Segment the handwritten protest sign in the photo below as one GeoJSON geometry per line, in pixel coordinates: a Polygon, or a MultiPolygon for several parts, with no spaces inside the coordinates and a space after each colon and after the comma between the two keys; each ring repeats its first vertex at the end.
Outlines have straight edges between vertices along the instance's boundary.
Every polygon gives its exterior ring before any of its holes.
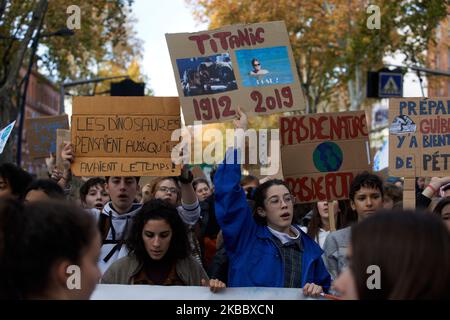
{"type": "Polygon", "coordinates": [[[450,98],[433,98],[429,99],[411,98],[389,99],[389,172],[391,176],[410,177],[419,177],[446,176],[450,175],[450,98]]]}
{"type": "Polygon", "coordinates": [[[301,89],[286,27],[283,21],[229,26],[216,30],[191,33],[165,34],[170,53],[184,116],[186,124],[191,124],[195,121],[212,122],[221,122],[221,120],[234,118],[236,114],[236,109],[239,104],[248,114],[261,115],[305,109],[305,102],[301,89]]]}
{"type": "Polygon", "coordinates": [[[4,128],[0,131],[0,154],[2,154],[5,146],[12,131],[14,127],[16,121],[14,120],[13,122],[9,124],[4,128]]]}
{"type": "Polygon", "coordinates": [[[353,178],[357,173],[365,170],[370,171],[370,153],[367,127],[365,114],[363,111],[353,112],[327,113],[314,115],[285,117],[280,118],[281,154],[283,174],[286,182],[299,201],[304,203],[320,201],[328,201],[348,198],[350,185],[353,178]]]}
{"type": "Polygon", "coordinates": [[[26,119],[27,139],[31,159],[32,158],[44,158],[49,156],[49,153],[56,153],[56,129],[69,129],[68,116],[64,114],[64,115],[33,118],[26,119]]]}
{"type": "Polygon", "coordinates": [[[174,97],[74,97],[72,121],[71,140],[74,147],[75,160],[72,166],[73,174],[81,176],[174,176],[180,174],[180,167],[172,163],[171,152],[177,141],[171,141],[171,136],[173,131],[180,128],[180,116],[179,99],[174,97]]]}

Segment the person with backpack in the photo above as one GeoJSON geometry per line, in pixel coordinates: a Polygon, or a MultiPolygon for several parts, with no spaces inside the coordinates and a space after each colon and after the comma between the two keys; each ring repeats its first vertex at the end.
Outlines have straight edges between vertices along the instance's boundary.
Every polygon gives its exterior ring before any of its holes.
{"type": "MultiPolygon", "coordinates": [[[[99,229],[101,233],[103,242],[99,264],[101,271],[103,272],[115,261],[129,254],[124,243],[131,229],[133,217],[143,205],[134,201],[139,190],[139,183],[140,177],[128,176],[112,176],[110,177],[105,177],[106,182],[105,189],[108,193],[111,200],[104,207],[102,211],[94,210],[90,211],[97,217],[99,229]]],[[[183,166],[181,175],[182,205],[176,208],[182,220],[189,225],[194,225],[197,221],[200,215],[200,210],[197,198],[191,184],[192,180],[192,175],[186,166],[183,166]]],[[[61,154],[62,160],[72,162],[74,159],[72,145],[68,142],[63,149],[61,154]]],[[[160,192],[167,195],[169,190],[166,189],[160,192]]]]}

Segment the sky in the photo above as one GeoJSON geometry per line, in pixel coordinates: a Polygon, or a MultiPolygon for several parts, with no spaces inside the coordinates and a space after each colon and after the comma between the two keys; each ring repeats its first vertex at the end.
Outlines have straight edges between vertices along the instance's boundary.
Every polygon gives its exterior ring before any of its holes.
{"type": "Polygon", "coordinates": [[[195,21],[190,8],[186,5],[184,0],[165,0],[161,1],[139,0],[135,0],[132,10],[134,15],[138,20],[136,28],[138,38],[144,41],[144,57],[142,61],[144,72],[149,78],[149,83],[146,85],[153,90],[156,96],[178,96],[176,84],[173,70],[165,37],[165,33],[173,33],[194,32],[208,29],[207,26],[195,21]]]}
{"type": "MultiPolygon", "coordinates": [[[[201,24],[194,19],[191,9],[186,5],[185,0],[165,0],[161,1],[141,0],[135,0],[132,9],[134,15],[137,19],[136,29],[137,35],[144,43],[144,51],[142,64],[144,73],[149,77],[149,83],[146,85],[154,91],[155,96],[178,96],[173,70],[165,38],[165,33],[171,33],[194,32],[208,29],[207,25],[201,24]]],[[[421,97],[421,92],[419,81],[416,75],[412,73],[407,73],[404,78],[404,97],[421,97]]],[[[400,56],[392,58],[386,58],[385,62],[397,65],[402,65],[402,58],[400,56]]]]}

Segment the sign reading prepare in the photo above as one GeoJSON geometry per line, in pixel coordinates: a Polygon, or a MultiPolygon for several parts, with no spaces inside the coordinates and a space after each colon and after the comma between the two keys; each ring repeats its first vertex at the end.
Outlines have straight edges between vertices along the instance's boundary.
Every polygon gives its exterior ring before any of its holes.
{"type": "Polygon", "coordinates": [[[389,174],[393,176],[408,177],[419,177],[446,176],[450,175],[450,98],[429,98],[425,99],[415,98],[405,98],[403,99],[390,99],[389,104],[389,174]]]}
{"type": "Polygon", "coordinates": [[[186,125],[192,125],[194,121],[211,122],[218,122],[235,117],[237,105],[243,107],[247,114],[261,115],[305,109],[305,103],[299,81],[285,24],[281,21],[275,22],[228,26],[220,29],[195,33],[165,34],[170,53],[186,125]]]}
{"type": "Polygon", "coordinates": [[[175,176],[180,174],[180,167],[172,163],[171,152],[177,141],[171,141],[172,131],[181,128],[179,99],[175,97],[75,97],[73,105],[71,140],[76,158],[71,168],[74,174],[80,176],[175,176]]]}
{"type": "Polygon", "coordinates": [[[364,111],[352,112],[328,113],[314,115],[285,117],[280,118],[281,152],[282,165],[285,181],[299,201],[303,203],[344,199],[348,198],[350,185],[355,175],[363,171],[370,171],[370,153],[367,124],[364,111]]]}

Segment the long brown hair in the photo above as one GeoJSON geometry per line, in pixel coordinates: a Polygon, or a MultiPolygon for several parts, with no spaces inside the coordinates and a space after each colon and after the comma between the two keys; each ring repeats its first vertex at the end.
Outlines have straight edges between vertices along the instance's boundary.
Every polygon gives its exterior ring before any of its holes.
{"type": "MultiPolygon", "coordinates": [[[[338,202],[339,210],[337,214],[336,223],[336,230],[344,228],[348,226],[355,220],[352,214],[351,210],[349,210],[350,206],[348,200],[339,200],[338,202]]],[[[320,228],[324,227],[323,226],[322,221],[319,213],[318,206],[317,202],[313,204],[312,212],[312,216],[310,221],[308,224],[307,233],[312,239],[317,240],[320,228]]]]}
{"type": "Polygon", "coordinates": [[[440,219],[434,215],[418,212],[386,211],[374,215],[353,226],[351,236],[352,256],[349,266],[355,278],[359,299],[450,299],[450,234],[440,219]],[[378,266],[381,274],[381,289],[369,289],[367,285],[368,276],[367,268],[372,265],[378,266]]]}

